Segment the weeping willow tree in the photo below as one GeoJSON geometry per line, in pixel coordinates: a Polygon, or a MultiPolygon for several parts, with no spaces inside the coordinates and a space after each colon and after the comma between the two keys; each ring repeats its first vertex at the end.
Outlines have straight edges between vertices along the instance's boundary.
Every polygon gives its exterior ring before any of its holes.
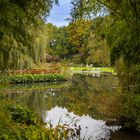
{"type": "Polygon", "coordinates": [[[48,51],[48,50],[49,34],[46,28],[46,25],[41,23],[39,25],[40,28],[35,28],[33,32],[34,34],[32,40],[33,44],[31,45],[34,47],[32,47],[30,52],[32,52],[30,55],[32,56],[34,64],[44,63],[46,60],[46,54],[48,51]]]}
{"type": "Polygon", "coordinates": [[[39,61],[43,61],[44,59],[42,54],[44,50],[44,40],[42,24],[43,26],[43,20],[45,20],[49,13],[53,5],[57,3],[57,0],[35,0],[37,1],[32,0],[28,1],[29,0],[0,0],[0,68],[1,70],[10,69],[21,69],[30,67],[33,63],[39,61]],[[43,43],[41,45],[41,43],[43,39],[43,43]],[[39,42],[38,40],[39,37],[39,42]]]}

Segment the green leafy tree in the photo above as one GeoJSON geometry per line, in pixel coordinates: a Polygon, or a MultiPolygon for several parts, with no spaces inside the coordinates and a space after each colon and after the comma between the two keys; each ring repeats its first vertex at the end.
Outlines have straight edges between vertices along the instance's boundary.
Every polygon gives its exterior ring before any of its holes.
{"type": "Polygon", "coordinates": [[[64,27],[56,28],[54,25],[50,24],[47,25],[48,30],[49,42],[48,47],[49,45],[50,50],[50,54],[53,55],[58,56],[63,59],[71,59],[72,61],[79,62],[83,59],[84,56],[81,50],[82,47],[86,47],[86,43],[88,38],[89,32],[88,33],[90,26],[90,21],[88,20],[81,19],[74,22],[70,22],[68,26],[64,27]]]}
{"type": "Polygon", "coordinates": [[[49,13],[50,10],[54,2],[58,2],[55,0],[40,0],[35,1],[33,0],[29,1],[25,0],[23,1],[16,0],[0,0],[0,51],[0,68],[1,70],[10,69],[14,69],[22,67],[23,68],[27,68],[33,61],[33,57],[32,59],[33,53],[33,49],[34,45],[33,44],[36,37],[34,37],[34,32],[39,26],[37,25],[40,25],[40,21],[44,22],[43,21],[49,13]],[[24,65],[25,66],[20,66],[20,65],[24,65]]]}
{"type": "Polygon", "coordinates": [[[67,31],[68,41],[70,45],[71,49],[70,47],[71,52],[70,53],[76,56],[74,56],[74,61],[77,62],[83,62],[81,61],[85,59],[82,57],[86,57],[85,56],[81,50],[84,47],[86,47],[86,44],[88,39],[90,26],[91,26],[91,21],[83,19],[80,19],[73,22],[69,22],[71,23],[67,26],[67,31]]]}
{"type": "Polygon", "coordinates": [[[139,53],[140,49],[139,50],[140,42],[140,36],[139,32],[140,26],[140,19],[139,10],[140,6],[139,1],[127,0],[120,0],[122,1],[116,0],[109,0],[111,1],[105,0],[88,0],[90,1],[82,0],[78,0],[76,1],[78,2],[73,5],[72,13],[71,14],[72,18],[78,18],[78,16],[82,16],[78,13],[77,16],[73,16],[73,14],[77,13],[77,10],[80,9],[82,15],[93,15],[97,16],[100,15],[106,14],[110,16],[110,23],[108,27],[108,34],[107,39],[108,43],[111,48],[111,59],[112,63],[119,58],[122,57],[126,65],[135,64],[139,64],[140,62],[140,57],[139,53]],[[80,4],[81,6],[82,4],[82,10],[81,8],[80,4]]]}
{"type": "Polygon", "coordinates": [[[47,54],[51,56],[51,57],[58,58],[58,57],[64,59],[69,58],[68,46],[69,46],[67,39],[67,34],[65,25],[64,27],[61,27],[59,28],[54,25],[50,23],[49,23],[45,25],[47,36],[48,37],[47,44],[47,54]]]}
{"type": "Polygon", "coordinates": [[[67,27],[63,26],[65,27],[60,27],[57,31],[57,33],[55,37],[55,41],[56,41],[54,49],[55,49],[56,53],[56,55],[57,55],[63,59],[67,59],[71,57],[72,53],[71,55],[70,45],[68,41],[68,38],[67,27]]]}
{"type": "Polygon", "coordinates": [[[109,66],[110,64],[110,52],[109,47],[105,38],[106,19],[108,17],[98,17],[93,20],[90,34],[87,45],[86,49],[87,48],[88,48],[88,52],[86,60],[86,63],[91,64],[97,65],[100,66],[109,66]]]}

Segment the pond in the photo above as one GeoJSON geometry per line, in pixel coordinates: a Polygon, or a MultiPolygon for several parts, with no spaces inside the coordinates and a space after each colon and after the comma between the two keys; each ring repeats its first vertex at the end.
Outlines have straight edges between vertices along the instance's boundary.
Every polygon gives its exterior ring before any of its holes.
{"type": "Polygon", "coordinates": [[[107,120],[113,120],[117,118],[118,112],[118,104],[116,100],[116,93],[118,85],[118,80],[116,76],[110,75],[83,75],[77,74],[72,76],[71,80],[64,83],[57,83],[49,84],[45,83],[27,84],[20,84],[11,86],[1,87],[1,91],[6,93],[7,97],[14,100],[19,104],[27,106],[31,109],[38,113],[44,122],[49,122],[54,128],[58,124],[63,124],[63,125],[67,124],[70,128],[74,128],[75,130],[80,129],[80,133],[81,139],[89,140],[103,140],[101,139],[108,140],[108,139],[115,140],[140,140],[140,135],[133,133],[132,138],[129,132],[122,131],[118,131],[120,128],[120,126],[107,126],[106,123],[107,120]]]}

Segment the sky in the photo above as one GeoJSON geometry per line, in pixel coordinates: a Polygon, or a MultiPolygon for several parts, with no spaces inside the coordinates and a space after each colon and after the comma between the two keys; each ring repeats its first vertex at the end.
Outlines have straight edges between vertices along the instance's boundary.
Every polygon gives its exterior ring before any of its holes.
{"type": "Polygon", "coordinates": [[[65,26],[68,25],[68,21],[64,20],[69,17],[70,9],[71,9],[70,5],[70,1],[72,0],[59,0],[59,6],[54,6],[52,10],[51,11],[50,15],[47,19],[47,22],[50,23],[51,23],[59,27],[61,26],[65,26]]]}

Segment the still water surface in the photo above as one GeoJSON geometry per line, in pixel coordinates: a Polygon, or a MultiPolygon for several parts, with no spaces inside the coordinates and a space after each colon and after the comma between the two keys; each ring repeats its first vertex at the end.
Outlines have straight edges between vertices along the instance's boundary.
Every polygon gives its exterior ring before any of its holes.
{"type": "Polygon", "coordinates": [[[114,119],[117,115],[117,109],[116,92],[118,85],[118,80],[115,76],[111,75],[106,75],[98,77],[79,75],[74,75],[71,80],[67,82],[59,84],[56,83],[54,84],[39,83],[35,84],[22,84],[5,87],[1,87],[1,91],[5,92],[9,98],[14,99],[17,103],[28,106],[31,109],[37,112],[40,116],[44,122],[51,122],[54,128],[58,123],[63,124],[68,124],[70,128],[81,127],[81,138],[85,138],[85,140],[109,140],[107,139],[114,140],[140,140],[140,134],[131,133],[123,131],[118,131],[120,127],[118,126],[108,126],[104,123],[109,119],[114,119]]]}

